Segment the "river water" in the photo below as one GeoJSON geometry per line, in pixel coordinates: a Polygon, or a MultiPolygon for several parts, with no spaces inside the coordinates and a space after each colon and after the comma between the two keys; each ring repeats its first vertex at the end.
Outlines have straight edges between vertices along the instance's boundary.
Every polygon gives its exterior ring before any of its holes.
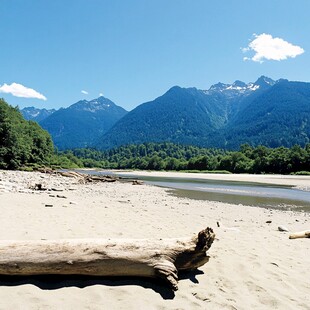
{"type": "MultiPolygon", "coordinates": [[[[171,189],[170,193],[173,195],[195,199],[224,202],[229,203],[280,209],[310,212],[310,192],[296,189],[289,186],[282,186],[270,184],[266,184],[251,182],[213,180],[194,178],[164,177],[138,176],[134,174],[128,175],[124,175],[120,172],[115,174],[127,178],[133,178],[141,180],[148,184],[154,185],[171,189]]],[[[103,174],[107,174],[107,171],[93,171],[90,173],[103,174]]]]}

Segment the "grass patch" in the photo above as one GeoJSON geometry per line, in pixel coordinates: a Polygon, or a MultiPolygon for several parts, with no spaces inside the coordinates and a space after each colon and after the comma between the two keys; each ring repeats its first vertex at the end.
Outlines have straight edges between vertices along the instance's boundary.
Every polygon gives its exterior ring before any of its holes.
{"type": "Polygon", "coordinates": [[[211,170],[213,171],[205,170],[183,170],[180,172],[191,173],[201,173],[218,174],[230,174],[232,173],[226,170],[211,170]]]}
{"type": "Polygon", "coordinates": [[[310,171],[297,171],[299,172],[291,173],[291,175],[310,175],[310,171]]]}

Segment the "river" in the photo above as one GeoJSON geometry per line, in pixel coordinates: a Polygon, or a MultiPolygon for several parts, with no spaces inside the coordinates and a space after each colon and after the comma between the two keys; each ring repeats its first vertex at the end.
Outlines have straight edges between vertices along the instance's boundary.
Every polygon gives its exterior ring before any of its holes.
{"type": "MultiPolygon", "coordinates": [[[[289,186],[238,181],[213,180],[209,179],[203,179],[192,177],[188,178],[172,177],[164,177],[138,176],[133,173],[124,175],[120,172],[117,172],[116,175],[128,178],[133,178],[141,180],[148,184],[154,185],[171,189],[170,194],[182,197],[187,197],[193,199],[200,199],[212,201],[217,201],[229,203],[280,209],[301,211],[310,212],[310,192],[296,189],[289,186]]],[[[103,174],[108,174],[108,171],[95,171],[93,170],[86,173],[103,174]]]]}

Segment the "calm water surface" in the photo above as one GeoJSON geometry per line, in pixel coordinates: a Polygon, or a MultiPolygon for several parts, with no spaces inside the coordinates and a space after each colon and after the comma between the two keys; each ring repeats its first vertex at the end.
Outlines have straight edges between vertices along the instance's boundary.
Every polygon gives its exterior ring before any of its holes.
{"type": "MultiPolygon", "coordinates": [[[[181,197],[187,197],[193,199],[199,199],[224,202],[236,204],[240,204],[291,210],[296,210],[310,212],[310,192],[295,189],[288,186],[283,186],[250,182],[229,181],[213,180],[194,178],[185,179],[181,178],[163,177],[139,176],[134,174],[128,175],[122,175],[122,173],[115,173],[119,176],[138,179],[150,184],[171,189],[171,194],[181,197]]],[[[92,173],[101,174],[107,174],[107,171],[92,171],[92,173]]]]}

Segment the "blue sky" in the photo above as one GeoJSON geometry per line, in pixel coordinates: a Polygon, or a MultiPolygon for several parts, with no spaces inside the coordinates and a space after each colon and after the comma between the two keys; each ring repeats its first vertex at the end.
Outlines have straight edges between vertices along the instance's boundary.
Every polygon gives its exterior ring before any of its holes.
{"type": "Polygon", "coordinates": [[[310,82],[310,29],[309,24],[310,0],[215,1],[201,0],[29,0],[0,0],[1,17],[0,22],[1,43],[0,50],[0,96],[13,105],[53,108],[66,107],[82,99],[93,99],[102,94],[124,108],[130,110],[142,103],[156,98],[175,85],[205,89],[218,82],[229,83],[239,80],[246,82],[253,82],[262,74],[274,79],[285,78],[291,80],[310,82]]]}

